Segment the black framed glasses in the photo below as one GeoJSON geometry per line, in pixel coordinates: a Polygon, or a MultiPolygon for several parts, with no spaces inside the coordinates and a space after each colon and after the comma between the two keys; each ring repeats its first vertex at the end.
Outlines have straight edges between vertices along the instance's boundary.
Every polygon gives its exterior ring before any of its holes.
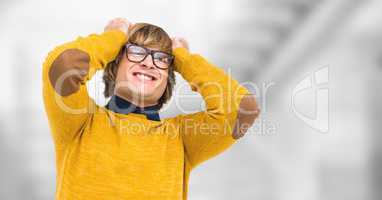
{"type": "Polygon", "coordinates": [[[160,69],[164,70],[169,68],[173,62],[174,60],[174,56],[168,53],[162,51],[152,50],[145,47],[130,43],[129,43],[125,45],[126,51],[126,55],[128,60],[135,63],[139,63],[145,60],[148,55],[151,55],[154,66],[155,66],[160,69]]]}

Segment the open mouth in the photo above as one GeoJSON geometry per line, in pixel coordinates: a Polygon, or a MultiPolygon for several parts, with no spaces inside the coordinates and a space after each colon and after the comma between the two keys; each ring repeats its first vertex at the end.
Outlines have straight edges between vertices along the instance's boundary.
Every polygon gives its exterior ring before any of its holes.
{"type": "Polygon", "coordinates": [[[153,81],[157,80],[157,78],[151,75],[139,72],[133,72],[133,76],[135,76],[141,80],[144,81],[144,80],[147,81],[153,81]]]}

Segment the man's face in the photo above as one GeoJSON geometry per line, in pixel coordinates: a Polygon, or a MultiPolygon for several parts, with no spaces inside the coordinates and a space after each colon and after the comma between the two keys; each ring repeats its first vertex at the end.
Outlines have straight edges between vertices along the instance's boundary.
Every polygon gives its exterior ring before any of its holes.
{"type": "MultiPolygon", "coordinates": [[[[156,104],[165,91],[167,85],[168,73],[168,69],[160,69],[154,65],[152,55],[148,54],[141,62],[136,62],[142,59],[135,59],[133,53],[139,52],[139,49],[127,48],[124,53],[120,61],[117,73],[115,89],[115,93],[122,97],[129,99],[133,99],[142,103],[146,106],[156,104]]],[[[157,50],[159,49],[146,48],[152,50],[157,50]]]]}

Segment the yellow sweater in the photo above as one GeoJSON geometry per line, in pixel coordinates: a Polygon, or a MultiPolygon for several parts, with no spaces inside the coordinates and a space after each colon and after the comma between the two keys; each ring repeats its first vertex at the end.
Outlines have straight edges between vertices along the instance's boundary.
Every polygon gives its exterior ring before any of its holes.
{"type": "Polygon", "coordinates": [[[142,114],[131,113],[126,115],[113,112],[97,105],[88,95],[86,85],[82,84],[78,92],[65,97],[60,96],[54,90],[49,80],[49,70],[54,60],[65,50],[75,48],[88,53],[90,57],[90,69],[86,80],[89,80],[96,70],[102,69],[106,64],[114,59],[122,45],[127,41],[127,37],[121,31],[108,31],[101,34],[92,34],[86,37],[79,37],[75,40],[64,44],[57,47],[49,53],[43,65],[43,95],[45,107],[55,146],[56,158],[56,200],[93,200],[150,199],[187,199],[188,181],[191,170],[200,163],[220,153],[236,142],[231,136],[237,115],[240,101],[244,94],[248,94],[248,90],[229,77],[224,71],[207,62],[201,55],[191,54],[184,48],[174,49],[176,71],[180,73],[190,84],[193,91],[197,91],[203,96],[206,106],[206,111],[189,114],[182,114],[175,117],[156,121],[149,120],[142,114]]]}

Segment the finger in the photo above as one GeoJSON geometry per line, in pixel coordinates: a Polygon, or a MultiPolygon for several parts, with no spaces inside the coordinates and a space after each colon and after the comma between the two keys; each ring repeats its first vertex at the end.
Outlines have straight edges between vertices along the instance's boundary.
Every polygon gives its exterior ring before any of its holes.
{"type": "Polygon", "coordinates": [[[118,21],[123,21],[125,19],[121,17],[118,17],[113,20],[118,21]]]}
{"type": "Polygon", "coordinates": [[[181,42],[185,42],[187,41],[183,38],[179,38],[179,41],[181,42]]]}
{"type": "Polygon", "coordinates": [[[130,23],[127,19],[123,18],[118,18],[118,22],[125,23],[123,24],[129,25],[130,23]]]}
{"type": "Polygon", "coordinates": [[[180,42],[179,37],[174,37],[174,41],[175,43],[179,43],[180,42]]]}

